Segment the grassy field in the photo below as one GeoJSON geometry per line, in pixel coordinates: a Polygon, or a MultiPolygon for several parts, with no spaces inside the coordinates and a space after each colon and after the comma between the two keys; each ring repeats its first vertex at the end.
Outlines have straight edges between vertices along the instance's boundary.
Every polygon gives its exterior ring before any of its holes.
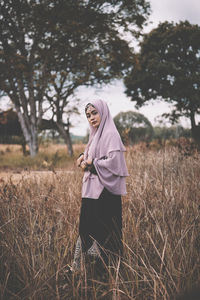
{"type": "MultiPolygon", "coordinates": [[[[48,144],[44,144],[40,146],[40,150],[37,156],[33,158],[29,156],[24,156],[20,145],[0,145],[0,183],[5,183],[9,181],[12,184],[22,183],[25,178],[27,180],[25,181],[36,180],[38,184],[39,182],[49,176],[53,180],[56,178],[55,174],[59,174],[63,169],[66,172],[71,172],[75,170],[75,159],[70,157],[67,152],[67,149],[65,145],[48,144]]],[[[74,157],[77,157],[82,151],[83,153],[84,145],[78,144],[73,146],[74,152],[74,157]]]]}
{"type": "MultiPolygon", "coordinates": [[[[46,143],[41,145],[40,146],[39,152],[37,156],[31,159],[30,156],[24,156],[20,145],[4,145],[0,144],[0,171],[12,171],[17,172],[25,170],[29,171],[30,170],[54,170],[54,168],[58,169],[62,169],[71,168],[74,166],[72,160],[67,153],[67,149],[66,145],[62,145],[50,144],[46,143]]],[[[83,145],[76,144],[78,145],[74,145],[74,156],[78,155],[79,153],[83,151],[83,145]]]]}
{"type": "MultiPolygon", "coordinates": [[[[61,300],[65,299],[74,300],[123,300],[127,299],[138,300],[173,300],[180,294],[191,290],[200,284],[200,258],[199,254],[200,242],[200,154],[194,150],[190,153],[186,148],[166,147],[156,150],[140,145],[127,150],[126,159],[130,175],[127,179],[128,194],[123,199],[123,234],[124,254],[122,259],[114,266],[107,268],[105,277],[85,271],[81,274],[70,274],[66,272],[68,264],[71,265],[75,245],[78,233],[78,222],[81,199],[81,182],[82,174],[80,170],[75,170],[74,162],[65,153],[65,149],[49,147],[41,155],[40,163],[33,164],[33,173],[30,168],[24,171],[25,165],[12,166],[12,170],[2,162],[2,156],[9,161],[9,156],[14,156],[17,162],[20,155],[17,151],[4,149],[1,158],[1,171],[12,175],[17,167],[19,174],[29,171],[29,176],[22,176],[16,184],[10,176],[0,182],[0,299],[61,300]],[[65,158],[59,166],[59,160],[51,166],[41,166],[44,159],[51,164],[51,158],[57,153],[65,158]],[[36,170],[46,170],[39,180],[36,170]]],[[[81,152],[83,146],[77,146],[76,152],[81,152]]]]}

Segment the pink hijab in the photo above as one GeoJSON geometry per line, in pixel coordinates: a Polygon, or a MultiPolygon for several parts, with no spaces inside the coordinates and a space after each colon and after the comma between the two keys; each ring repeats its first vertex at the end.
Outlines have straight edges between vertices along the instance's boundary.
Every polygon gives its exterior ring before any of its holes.
{"type": "Polygon", "coordinates": [[[126,150],[121,140],[121,138],[117,130],[113,120],[106,102],[99,100],[95,100],[90,102],[97,110],[101,117],[101,121],[99,127],[95,128],[90,125],[90,129],[89,140],[84,153],[84,159],[90,158],[93,159],[100,159],[106,156],[113,151],[118,151],[122,153],[120,155],[116,166],[116,163],[109,166],[109,170],[114,174],[121,176],[128,176],[128,173],[123,153],[126,150]]]}

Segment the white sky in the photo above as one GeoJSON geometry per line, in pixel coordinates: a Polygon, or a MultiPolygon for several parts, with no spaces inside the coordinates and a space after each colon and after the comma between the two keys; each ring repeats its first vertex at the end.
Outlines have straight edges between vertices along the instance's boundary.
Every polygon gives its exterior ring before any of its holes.
{"type": "MultiPolygon", "coordinates": [[[[72,119],[74,126],[71,131],[75,134],[82,135],[86,133],[88,126],[87,121],[84,114],[84,106],[92,99],[100,99],[104,100],[108,103],[112,116],[116,116],[119,112],[131,110],[136,111],[134,103],[125,95],[123,83],[120,81],[116,81],[113,84],[105,86],[100,89],[92,88],[80,88],[77,96],[81,99],[80,106],[80,110],[81,114],[79,118],[72,119]]],[[[200,0],[150,0],[152,11],[150,18],[151,23],[145,30],[145,32],[149,32],[153,28],[157,26],[161,22],[168,21],[172,21],[176,22],[188,20],[192,24],[200,24],[200,0]]],[[[151,122],[154,125],[158,124],[155,118],[166,112],[170,112],[171,107],[165,103],[161,102],[159,103],[150,104],[139,109],[138,111],[146,116],[151,122]]],[[[183,118],[181,121],[181,124],[189,127],[190,123],[188,119],[183,118]]]]}

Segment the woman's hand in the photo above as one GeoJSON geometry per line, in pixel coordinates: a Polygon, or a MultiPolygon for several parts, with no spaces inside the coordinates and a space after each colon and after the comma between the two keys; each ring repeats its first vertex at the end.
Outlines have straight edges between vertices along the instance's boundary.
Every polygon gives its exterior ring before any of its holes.
{"type": "Polygon", "coordinates": [[[83,154],[78,158],[76,163],[77,167],[80,167],[82,162],[83,160],[84,162],[84,154],[83,154]]]}
{"type": "Polygon", "coordinates": [[[81,165],[80,163],[80,167],[81,167],[83,171],[85,171],[87,167],[87,165],[86,161],[82,160],[81,165]]]}
{"type": "Polygon", "coordinates": [[[80,166],[83,171],[88,170],[92,165],[92,161],[93,163],[92,159],[88,158],[87,160],[84,160],[84,156],[83,154],[77,159],[77,163],[76,163],[79,168],[80,166]]]}
{"type": "Polygon", "coordinates": [[[91,158],[88,158],[86,161],[86,162],[88,166],[92,165],[93,161],[91,158]]]}

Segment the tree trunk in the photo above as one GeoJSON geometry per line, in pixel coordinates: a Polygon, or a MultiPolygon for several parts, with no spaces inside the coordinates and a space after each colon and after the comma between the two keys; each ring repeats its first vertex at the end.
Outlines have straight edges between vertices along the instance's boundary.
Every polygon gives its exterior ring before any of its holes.
{"type": "Polygon", "coordinates": [[[73,150],[72,143],[70,135],[69,130],[65,130],[65,129],[62,123],[57,123],[59,133],[60,133],[64,140],[67,146],[68,152],[71,157],[73,156],[73,150]]]}
{"type": "Polygon", "coordinates": [[[28,125],[23,114],[21,113],[20,108],[16,106],[16,109],[18,117],[21,127],[26,143],[29,147],[29,149],[31,157],[34,157],[38,152],[38,133],[37,126],[36,124],[32,124],[32,126],[28,126],[28,125]]]}
{"type": "Polygon", "coordinates": [[[195,114],[192,110],[190,114],[191,126],[192,136],[195,141],[199,143],[200,141],[200,130],[199,126],[196,125],[195,118],[195,114]]]}
{"type": "Polygon", "coordinates": [[[29,147],[30,155],[31,157],[35,157],[35,156],[38,152],[38,135],[37,130],[31,130],[31,132],[27,134],[27,132],[22,128],[23,133],[25,138],[26,143],[29,147]]]}
{"type": "Polygon", "coordinates": [[[27,155],[26,146],[26,142],[24,138],[24,136],[22,136],[21,144],[22,148],[23,155],[26,156],[27,155]]]}
{"type": "Polygon", "coordinates": [[[31,139],[29,145],[28,143],[30,152],[31,157],[34,157],[38,152],[38,132],[36,128],[33,128],[31,131],[31,139]]]}

